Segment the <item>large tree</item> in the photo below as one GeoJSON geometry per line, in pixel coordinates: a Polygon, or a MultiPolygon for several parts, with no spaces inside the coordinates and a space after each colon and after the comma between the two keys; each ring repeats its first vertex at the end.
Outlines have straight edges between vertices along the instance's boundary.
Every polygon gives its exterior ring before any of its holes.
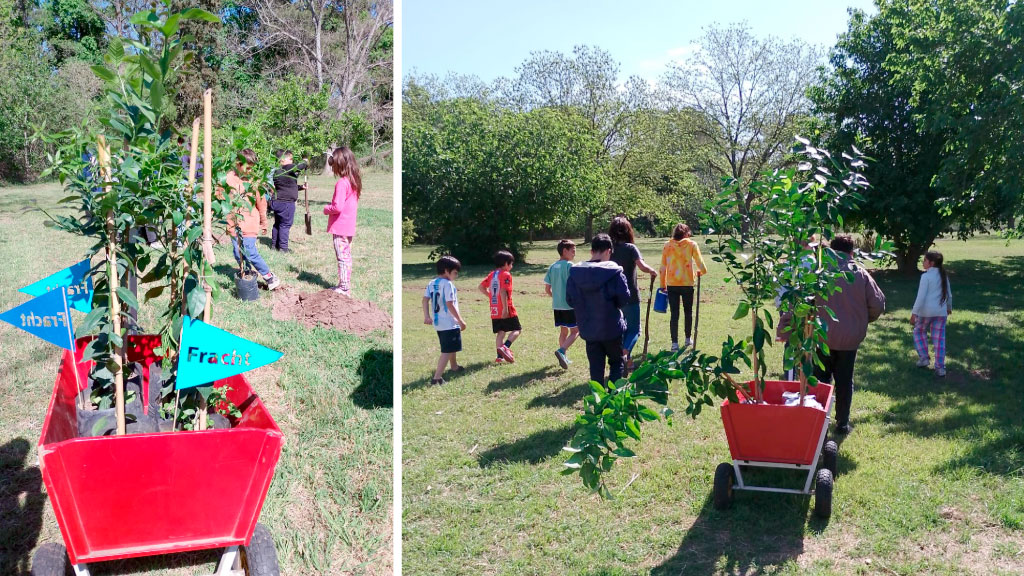
{"type": "Polygon", "coordinates": [[[687,62],[671,64],[664,78],[670,101],[678,110],[689,109],[697,112],[696,137],[713,152],[707,158],[707,170],[716,177],[734,179],[742,185],[737,188],[742,210],[747,211],[756,197],[745,184],[764,170],[779,166],[793,141],[801,119],[808,114],[811,105],[805,96],[821,57],[815,49],[799,40],[784,42],[774,37],[756,38],[747,25],[733,25],[723,28],[712,26],[706,30],[697,52],[687,62]]]}
{"type": "Polygon", "coordinates": [[[869,17],[861,11],[852,11],[848,28],[830,55],[831,66],[811,93],[818,112],[830,120],[834,149],[858,142],[873,159],[866,174],[872,186],[865,194],[869,200],[854,217],[894,241],[899,269],[906,272],[916,270],[918,259],[940,233],[953,226],[962,237],[1008,217],[1021,207],[1021,140],[1019,136],[1022,114],[1021,7],[1009,0],[879,0],[877,16],[869,17]]]}

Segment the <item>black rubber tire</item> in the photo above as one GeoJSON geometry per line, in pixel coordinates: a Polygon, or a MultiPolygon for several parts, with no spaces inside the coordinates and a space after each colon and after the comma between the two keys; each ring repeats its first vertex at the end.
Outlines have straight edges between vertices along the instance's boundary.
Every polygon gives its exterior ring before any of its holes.
{"type": "Polygon", "coordinates": [[[822,453],[822,467],[830,471],[834,481],[837,476],[838,454],[838,445],[834,440],[829,440],[824,445],[822,453]]]}
{"type": "Polygon", "coordinates": [[[735,473],[732,465],[728,463],[720,463],[716,469],[714,477],[713,494],[713,504],[715,509],[722,510],[728,509],[731,505],[733,500],[733,486],[735,482],[735,473]]]}
{"type": "Polygon", "coordinates": [[[31,573],[32,576],[65,576],[70,573],[70,567],[66,549],[62,544],[48,542],[41,545],[35,553],[32,560],[31,573]]]}
{"type": "Polygon", "coordinates": [[[240,548],[243,569],[247,576],[280,576],[278,560],[272,536],[269,530],[264,525],[257,523],[251,540],[249,544],[240,548]]]}
{"type": "Polygon", "coordinates": [[[834,482],[832,474],[830,470],[824,468],[817,471],[815,486],[815,498],[814,513],[818,518],[826,520],[830,518],[832,507],[832,499],[834,482]]]}

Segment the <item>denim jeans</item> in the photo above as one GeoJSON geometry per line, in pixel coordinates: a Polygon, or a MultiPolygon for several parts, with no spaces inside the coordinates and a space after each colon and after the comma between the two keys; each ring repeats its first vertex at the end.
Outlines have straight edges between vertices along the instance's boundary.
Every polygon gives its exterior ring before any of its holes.
{"type": "Polygon", "coordinates": [[[289,242],[290,230],[293,224],[296,207],[296,203],[278,200],[273,200],[270,207],[274,214],[274,221],[272,231],[272,249],[289,252],[289,242]]]}
{"type": "MultiPolygon", "coordinates": [[[[257,250],[257,243],[258,239],[254,237],[243,237],[242,241],[242,245],[245,251],[245,257],[260,274],[265,277],[270,275],[270,269],[257,250]]],[[[231,237],[234,256],[237,262],[241,263],[241,257],[238,244],[236,237],[231,237]]]]}
{"type": "Polygon", "coordinates": [[[626,330],[623,336],[623,349],[630,351],[636,346],[640,333],[640,302],[630,302],[621,309],[627,325],[626,330]]]}

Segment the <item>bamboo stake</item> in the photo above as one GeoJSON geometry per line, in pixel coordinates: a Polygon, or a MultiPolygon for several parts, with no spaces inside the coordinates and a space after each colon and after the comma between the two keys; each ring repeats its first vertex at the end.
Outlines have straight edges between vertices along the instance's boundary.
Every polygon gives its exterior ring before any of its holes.
{"type": "MultiPolygon", "coordinates": [[[[108,242],[106,248],[106,255],[108,271],[109,302],[114,333],[121,338],[120,304],[117,296],[116,289],[120,282],[117,266],[116,253],[116,232],[113,209],[106,214],[106,228],[108,236],[108,242]]],[[[126,435],[123,371],[123,346],[115,345],[114,354],[114,362],[116,431],[118,435],[126,435]]],[[[110,155],[103,135],[99,135],[97,148],[101,173],[106,182],[111,181],[110,170],[110,155]]],[[[109,193],[110,189],[108,185],[105,190],[109,193]]]]}
{"type": "MultiPolygon", "coordinates": [[[[200,117],[196,117],[193,122],[192,127],[189,168],[188,175],[188,186],[185,194],[193,194],[196,177],[199,148],[199,139],[202,119],[200,117]]],[[[187,299],[183,293],[181,308],[182,315],[187,315],[187,299]]],[[[183,278],[187,277],[188,267],[188,263],[184,262],[184,271],[183,278]]],[[[189,227],[187,218],[186,217],[184,229],[187,231],[189,227]]]]}
{"type": "MultiPolygon", "coordinates": [[[[759,404],[763,399],[763,393],[760,385],[759,378],[758,351],[755,346],[752,356],[752,366],[754,378],[754,382],[755,398],[759,404]]],[[[752,311],[752,318],[753,331],[756,335],[758,318],[757,315],[757,310],[755,307],[752,311]]]]}
{"type": "MultiPolygon", "coordinates": [[[[204,146],[203,157],[204,161],[203,182],[203,248],[204,258],[213,263],[212,238],[212,211],[211,207],[212,197],[212,89],[207,89],[204,93],[204,117],[203,124],[204,146]]],[[[206,297],[203,315],[203,321],[208,323],[210,320],[212,299],[212,288],[203,275],[203,285],[206,297]]],[[[207,403],[200,393],[199,402],[199,430],[207,430],[207,403]]]]}

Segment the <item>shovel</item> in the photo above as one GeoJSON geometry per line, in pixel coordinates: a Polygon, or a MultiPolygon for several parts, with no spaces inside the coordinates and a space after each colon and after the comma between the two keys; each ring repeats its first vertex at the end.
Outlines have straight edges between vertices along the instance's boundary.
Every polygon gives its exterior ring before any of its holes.
{"type": "Polygon", "coordinates": [[[307,235],[312,235],[312,226],[311,217],[309,212],[308,197],[308,175],[304,175],[304,191],[305,217],[304,216],[305,224],[305,231],[307,235]]]}
{"type": "Polygon", "coordinates": [[[654,288],[655,278],[651,277],[650,281],[649,298],[645,316],[644,325],[645,331],[643,351],[643,358],[646,359],[648,350],[649,336],[649,320],[651,307],[654,297],[654,288]]]}
{"type": "Polygon", "coordinates": [[[693,350],[697,350],[697,339],[699,326],[700,308],[701,276],[698,274],[697,281],[696,304],[694,330],[693,345],[692,343],[693,350]]]}

